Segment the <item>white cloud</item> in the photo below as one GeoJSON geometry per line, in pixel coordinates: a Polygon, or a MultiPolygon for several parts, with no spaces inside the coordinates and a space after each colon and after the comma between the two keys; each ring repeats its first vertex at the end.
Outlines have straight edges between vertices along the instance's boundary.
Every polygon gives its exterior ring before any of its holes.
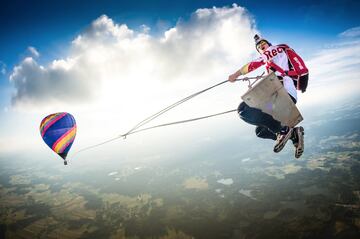
{"type": "Polygon", "coordinates": [[[0,71],[2,75],[5,75],[7,71],[6,70],[6,64],[1,61],[0,62],[0,71]]]}
{"type": "Polygon", "coordinates": [[[310,78],[307,92],[302,97],[305,104],[312,105],[326,102],[337,101],[345,97],[351,97],[360,92],[360,86],[358,82],[360,78],[360,39],[353,39],[351,40],[342,40],[337,43],[330,46],[326,49],[321,50],[311,59],[306,62],[310,71],[310,78]]]}
{"type": "Polygon", "coordinates": [[[94,79],[92,72],[95,72],[84,62],[80,62],[76,59],[58,60],[54,61],[47,67],[42,66],[37,63],[35,59],[31,57],[27,57],[17,66],[13,70],[10,76],[10,80],[15,87],[16,91],[12,99],[12,104],[23,104],[29,106],[29,104],[36,107],[58,101],[64,102],[70,104],[74,102],[74,100],[87,100],[94,92],[94,90],[90,88],[95,86],[96,79],[94,79]]]}
{"type": "MultiPolygon", "coordinates": [[[[252,37],[256,31],[254,21],[244,8],[234,5],[230,7],[199,9],[187,20],[179,20],[176,25],[168,29],[158,36],[151,36],[148,28],[144,26],[140,31],[136,31],[123,24],[118,24],[105,15],[98,18],[83,32],[72,41],[63,58],[42,65],[35,56],[25,58],[11,71],[10,78],[15,90],[12,99],[13,106],[11,115],[31,114],[37,124],[48,113],[63,111],[71,112],[75,117],[79,126],[77,138],[73,147],[82,148],[125,132],[138,121],[183,97],[216,83],[227,79],[228,75],[239,68],[242,64],[254,57],[255,51],[252,37]]],[[[201,124],[189,124],[185,128],[174,127],[169,131],[155,130],[151,132],[151,142],[149,142],[149,135],[145,132],[133,138],[129,136],[124,147],[120,144],[108,145],[113,150],[132,151],[137,153],[136,157],[144,157],[148,156],[137,154],[153,146],[151,152],[173,151],[187,143],[185,139],[191,134],[200,141],[211,133],[207,127],[215,122],[210,120],[201,124]],[[162,144],[167,138],[176,141],[169,145],[162,144]],[[160,134],[166,137],[153,137],[160,134]]],[[[241,93],[234,83],[209,95],[195,99],[189,104],[179,107],[159,120],[170,121],[194,117],[226,110],[237,107],[241,93]]],[[[22,128],[16,128],[24,134],[30,130],[37,131],[38,126],[19,124],[22,128]]],[[[220,117],[224,120],[232,120],[238,123],[238,116],[234,113],[233,117],[220,117]]],[[[242,84],[242,89],[246,91],[246,86],[242,84]]],[[[194,138],[194,146],[199,141],[194,138]]],[[[225,126],[219,122],[219,126],[225,126]]]]}
{"type": "Polygon", "coordinates": [[[360,35],[360,26],[356,27],[354,27],[347,30],[339,34],[340,37],[359,37],[360,35]]]}
{"type": "Polygon", "coordinates": [[[10,78],[14,85],[16,91],[12,99],[13,105],[20,105],[27,102],[27,108],[31,104],[39,107],[48,100],[61,102],[72,105],[92,99],[97,96],[96,100],[105,98],[119,101],[123,99],[120,95],[128,96],[137,93],[142,93],[160,86],[168,81],[177,82],[178,86],[185,88],[203,81],[209,82],[215,79],[224,79],[254,53],[252,38],[254,31],[254,22],[245,9],[235,4],[231,7],[200,9],[195,12],[188,21],[179,20],[175,27],[168,30],[158,37],[154,37],[149,34],[149,28],[144,26],[140,32],[130,29],[124,24],[118,24],[105,15],[98,18],[82,33],[72,41],[69,53],[66,58],[55,60],[47,65],[39,65],[35,58],[40,55],[34,47],[28,47],[34,57],[27,57],[14,68],[10,78]]]}
{"type": "Polygon", "coordinates": [[[144,34],[149,34],[150,30],[150,26],[149,28],[148,26],[143,24],[142,26],[141,24],[141,29],[144,34]]]}
{"type": "Polygon", "coordinates": [[[31,56],[36,58],[40,56],[40,54],[35,47],[31,46],[30,45],[27,49],[28,51],[31,55],[31,56]]]}

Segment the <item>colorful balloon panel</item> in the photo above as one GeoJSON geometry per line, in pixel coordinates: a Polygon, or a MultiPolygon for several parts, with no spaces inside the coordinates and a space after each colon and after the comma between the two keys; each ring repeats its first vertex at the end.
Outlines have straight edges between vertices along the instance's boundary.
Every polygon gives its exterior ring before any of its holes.
{"type": "Polygon", "coordinates": [[[62,113],[57,113],[51,114],[45,117],[42,121],[40,125],[40,132],[42,137],[45,142],[53,151],[59,155],[64,159],[65,159],[74,141],[76,134],[76,122],[74,118],[71,114],[64,112],[60,112],[62,113]]]}

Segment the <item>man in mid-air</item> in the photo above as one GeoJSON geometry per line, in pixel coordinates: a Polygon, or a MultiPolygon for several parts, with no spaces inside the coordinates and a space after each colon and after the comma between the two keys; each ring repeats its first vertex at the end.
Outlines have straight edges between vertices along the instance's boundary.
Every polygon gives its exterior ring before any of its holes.
{"type": "MultiPolygon", "coordinates": [[[[291,139],[295,148],[295,157],[299,158],[302,154],[304,150],[304,130],[302,126],[293,128],[287,126],[276,120],[270,115],[261,111],[261,110],[251,107],[244,102],[241,102],[238,108],[238,112],[241,119],[248,123],[256,126],[256,135],[261,138],[270,139],[275,140],[274,152],[280,152],[284,147],[289,139],[291,139]]],[[[289,57],[285,49],[286,45],[272,45],[266,40],[255,34],[255,45],[257,50],[261,55],[258,59],[246,64],[237,71],[229,76],[228,79],[231,82],[235,82],[238,77],[246,74],[254,70],[263,65],[266,65],[268,72],[274,72],[282,83],[285,89],[288,93],[292,101],[295,103],[297,102],[297,94],[294,77],[290,77],[288,73],[293,72],[291,63],[290,65],[289,57]]],[[[307,68],[304,64],[303,67],[307,68]]]]}

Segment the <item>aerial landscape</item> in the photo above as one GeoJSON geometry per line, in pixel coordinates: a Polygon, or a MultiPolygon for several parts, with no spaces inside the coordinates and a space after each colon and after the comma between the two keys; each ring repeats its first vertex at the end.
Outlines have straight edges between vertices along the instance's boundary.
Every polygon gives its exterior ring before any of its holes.
{"type": "Polygon", "coordinates": [[[266,238],[270,237],[283,238],[355,238],[359,235],[360,225],[360,104],[356,104],[347,109],[357,113],[349,114],[340,108],[326,114],[330,117],[336,110],[342,112],[346,117],[321,123],[306,140],[320,142],[308,148],[306,156],[300,160],[294,160],[291,154],[293,146],[289,145],[283,155],[278,156],[265,150],[248,152],[238,155],[210,158],[200,155],[193,159],[170,158],[156,164],[147,162],[135,163],[119,159],[118,164],[104,165],[99,169],[65,170],[62,165],[55,167],[1,157],[1,207],[1,219],[2,237],[13,238],[266,238]]]}

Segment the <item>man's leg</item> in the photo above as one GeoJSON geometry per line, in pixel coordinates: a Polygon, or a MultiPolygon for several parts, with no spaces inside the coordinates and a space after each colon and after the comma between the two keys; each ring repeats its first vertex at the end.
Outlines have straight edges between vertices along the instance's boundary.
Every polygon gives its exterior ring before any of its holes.
{"type": "MultiPolygon", "coordinates": [[[[293,131],[291,139],[295,148],[295,156],[296,158],[300,158],[304,150],[304,128],[301,126],[293,128],[293,131]]],[[[290,97],[295,104],[296,104],[296,100],[289,94],[290,97]]]]}
{"type": "Polygon", "coordinates": [[[257,136],[261,138],[268,139],[276,140],[277,138],[276,134],[271,131],[267,128],[262,126],[257,126],[255,130],[257,136]]]}
{"type": "Polygon", "coordinates": [[[291,138],[293,129],[288,127],[282,127],[280,122],[276,120],[270,115],[265,113],[258,109],[250,107],[243,101],[238,108],[238,112],[241,119],[250,124],[263,127],[267,129],[272,133],[277,135],[276,143],[274,147],[274,152],[280,152],[284,147],[287,141],[291,138]]]}
{"type": "Polygon", "coordinates": [[[295,127],[293,133],[293,135],[291,139],[295,148],[295,156],[296,158],[300,158],[304,150],[304,129],[301,125],[300,127],[295,127]]]}
{"type": "Polygon", "coordinates": [[[239,105],[238,110],[238,112],[241,119],[248,123],[256,126],[260,126],[264,127],[268,129],[272,132],[274,133],[278,133],[281,131],[282,127],[280,122],[276,120],[270,115],[265,113],[258,109],[250,107],[244,102],[243,102],[239,105]]]}

